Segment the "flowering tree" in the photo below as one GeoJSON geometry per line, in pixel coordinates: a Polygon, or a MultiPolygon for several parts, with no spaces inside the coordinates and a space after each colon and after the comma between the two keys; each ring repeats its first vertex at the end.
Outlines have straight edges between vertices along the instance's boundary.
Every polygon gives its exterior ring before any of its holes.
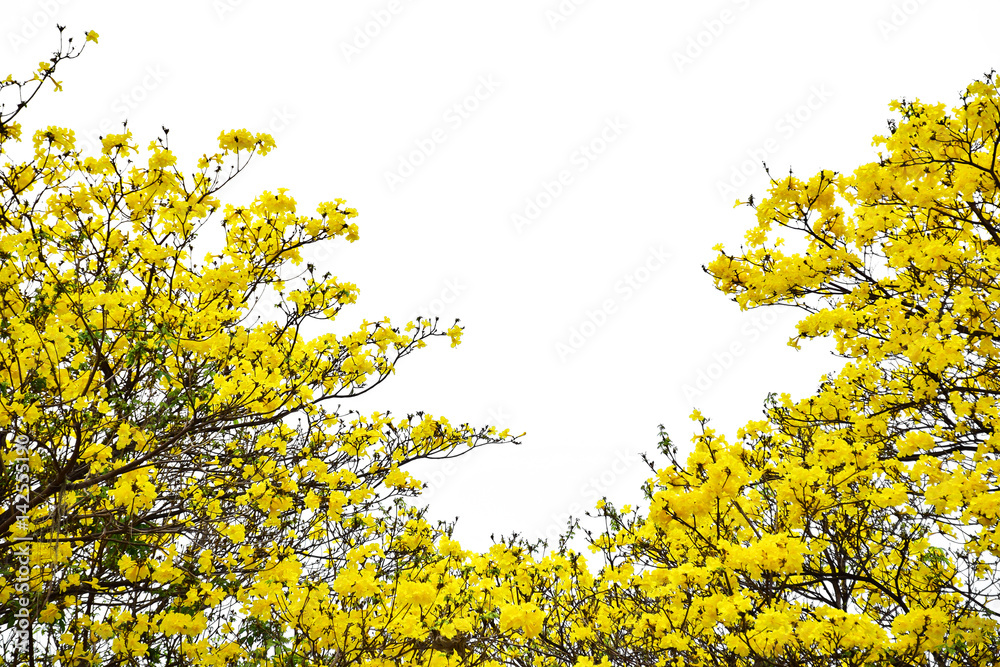
{"type": "Polygon", "coordinates": [[[648,509],[603,507],[598,511],[607,524],[590,541],[606,560],[599,577],[565,586],[542,605],[546,621],[528,652],[538,660],[567,664],[789,666],[879,665],[889,667],[995,665],[1000,647],[1000,562],[1000,175],[1000,78],[993,73],[967,87],[955,108],[903,100],[890,105],[901,118],[890,122],[890,135],[875,137],[879,159],[847,175],[823,171],[805,181],[792,176],[772,180],[767,198],[752,207],[757,217],[739,254],[720,253],[705,269],[742,308],[787,306],[804,312],[790,346],[811,338],[830,337],[845,362],[840,371],[823,377],[815,395],[802,399],[771,395],[764,420],[748,422],[731,441],[711,428],[698,410],[692,416],[701,426],[686,462],[664,433],[659,448],[668,460],[646,484],[648,509]]]}
{"type": "Polygon", "coordinates": [[[4,664],[116,665],[625,665],[975,667],[995,664],[998,652],[1000,409],[1000,177],[1000,78],[992,73],[970,85],[955,108],[900,100],[877,161],[844,175],[824,170],[810,179],[774,178],[749,232],[739,254],[720,253],[705,269],[742,308],[787,306],[804,312],[790,343],[830,337],[845,364],[809,397],[769,396],[764,419],[747,423],[730,441],[695,410],[699,431],[685,460],[663,431],[642,509],[599,503],[600,530],[587,528],[591,547],[605,562],[595,574],[566,538],[548,555],[514,535],[475,555],[452,540],[452,523],[432,524],[408,501],[422,485],[404,470],[410,460],[456,456],[487,443],[514,442],[508,433],[423,415],[341,413],[329,404],[368,391],[390,375],[399,359],[438,335],[459,343],[461,327],[439,331],[433,321],[363,323],[353,334],[304,337],[310,320],[332,320],[357,297],[357,287],[308,266],[292,281],[280,277],[310,244],[357,239],[356,212],[339,199],[319,205],[316,216],[300,215],[287,191],[265,192],[246,205],[222,204],[216,194],[254,158],[273,149],[273,138],[240,130],[221,133],[218,152],[204,155],[191,175],[182,173],[164,135],[148,145],[142,165],[131,132],[104,136],[100,155],[82,155],[69,129],[45,127],[23,140],[19,116],[62,64],[83,52],[70,41],[28,79],[0,81],[0,492],[0,632],[4,664]],[[219,217],[219,247],[208,233],[219,217]]]}
{"type": "Polygon", "coordinates": [[[394,328],[389,321],[363,322],[353,334],[303,336],[310,320],[332,320],[357,297],[358,288],[308,264],[293,281],[280,279],[282,266],[302,264],[301,251],[314,243],[357,241],[356,211],[339,199],[318,205],[316,216],[302,215],[286,191],[264,192],[247,205],[222,204],[217,193],[256,157],[275,147],[271,136],[240,130],[221,133],[218,151],[201,157],[194,173],[184,174],[164,135],[148,144],[143,160],[130,131],[103,136],[100,155],[82,155],[69,128],[49,127],[22,136],[22,113],[43,87],[60,87],[55,70],[84,51],[69,40],[26,81],[9,76],[0,83],[0,398],[0,650],[5,665],[267,665],[402,664],[438,654],[438,664],[465,658],[475,626],[491,622],[482,588],[467,586],[470,578],[493,567],[487,557],[474,558],[450,539],[452,524],[430,525],[423,511],[403,501],[422,487],[404,468],[412,460],[452,457],[487,443],[516,442],[506,431],[460,425],[419,412],[409,415],[341,413],[329,404],[369,391],[395,371],[397,361],[436,336],[460,343],[459,324],[441,332],[429,319],[394,328]],[[277,305],[270,314],[255,308],[268,293],[277,305]]]}

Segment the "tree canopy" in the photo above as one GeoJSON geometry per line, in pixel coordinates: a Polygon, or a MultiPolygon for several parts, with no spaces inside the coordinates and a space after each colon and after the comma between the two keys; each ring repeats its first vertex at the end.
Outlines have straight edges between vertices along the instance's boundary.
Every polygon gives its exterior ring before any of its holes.
{"type": "Polygon", "coordinates": [[[24,135],[20,119],[29,103],[46,87],[60,88],[55,71],[84,51],[69,40],[29,78],[0,81],[0,143],[5,162],[0,166],[0,434],[4,446],[0,474],[0,591],[3,664],[209,665],[345,664],[420,655],[472,625],[465,616],[477,602],[462,580],[477,567],[451,538],[452,524],[430,525],[424,510],[406,502],[422,485],[403,469],[410,461],[457,456],[484,444],[517,441],[506,431],[460,424],[419,412],[398,418],[385,411],[365,416],[330,404],[368,391],[392,375],[399,360],[437,336],[460,343],[459,323],[442,332],[430,319],[395,327],[389,321],[363,322],[353,333],[305,338],[302,330],[310,320],[332,320],[357,299],[358,287],[308,264],[293,281],[280,280],[282,266],[302,264],[301,251],[312,243],[357,241],[356,211],[339,199],[319,204],[315,215],[302,215],[286,190],[265,191],[246,205],[223,204],[218,193],[254,159],[275,148],[273,137],[240,129],[220,133],[217,151],[203,156],[193,171],[185,174],[169,147],[167,130],[141,152],[130,130],[103,136],[100,155],[84,155],[75,147],[73,130],[52,126],[24,135]],[[254,308],[270,290],[278,303],[271,313],[254,308]],[[198,234],[221,226],[221,248],[198,234]],[[22,142],[31,146],[26,161],[15,159],[22,142]]]}
{"type": "Polygon", "coordinates": [[[824,170],[804,181],[792,175],[772,179],[766,198],[750,206],[757,218],[738,254],[717,246],[718,256],[705,267],[717,286],[743,308],[793,307],[803,312],[790,346],[821,336],[832,339],[843,368],[822,378],[815,395],[795,400],[787,394],[769,396],[764,419],[747,422],[731,440],[709,427],[699,410],[692,415],[701,427],[687,458],[662,434],[660,449],[668,460],[647,483],[648,508],[622,511],[609,504],[601,510],[609,528],[592,539],[608,563],[594,593],[603,595],[614,626],[602,625],[586,650],[615,664],[724,665],[993,665],[999,648],[998,613],[1000,397],[1000,178],[996,169],[1000,142],[1000,79],[992,72],[966,88],[957,107],[902,100],[889,105],[899,116],[886,136],[875,137],[879,158],[847,175],[824,170]]]}
{"type": "Polygon", "coordinates": [[[772,177],[766,197],[744,203],[756,218],[739,253],[720,247],[705,271],[742,309],[791,307],[803,313],[788,344],[828,337],[842,363],[806,398],[771,393],[763,414],[726,438],[696,409],[697,432],[683,454],[662,427],[642,507],[618,507],[607,498],[551,546],[506,536],[485,553],[467,552],[453,537],[454,523],[432,523],[414,501],[422,484],[404,469],[413,460],[459,456],[481,445],[518,442],[508,433],[423,414],[341,412],[331,404],[369,391],[392,375],[399,360],[439,336],[460,343],[461,326],[438,330],[437,321],[366,322],[347,335],[303,333],[312,320],[332,320],[357,299],[358,287],[302,262],[301,250],[315,243],[357,241],[356,211],[337,198],[302,216],[286,190],[266,191],[247,204],[223,203],[217,193],[250,163],[275,147],[272,136],[226,130],[190,174],[179,168],[165,130],[141,152],[129,130],[103,136],[100,154],[83,155],[70,129],[50,126],[23,136],[20,116],[62,65],[84,51],[69,40],[28,78],[0,81],[0,601],[5,665],[506,665],[975,667],[995,664],[1000,644],[1000,503],[997,496],[1000,465],[1000,176],[1000,78],[993,72],[967,86],[956,106],[899,100],[876,160],[847,174],[824,170],[810,178],[772,177]],[[570,548],[581,529],[597,562],[570,548]],[[293,280],[281,279],[288,264],[301,268],[293,280]]]}

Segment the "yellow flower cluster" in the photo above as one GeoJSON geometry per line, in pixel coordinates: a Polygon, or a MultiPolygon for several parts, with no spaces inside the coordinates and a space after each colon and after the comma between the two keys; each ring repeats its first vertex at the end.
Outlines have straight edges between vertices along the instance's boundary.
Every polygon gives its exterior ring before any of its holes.
{"type": "Polygon", "coordinates": [[[791,175],[773,182],[766,198],[752,206],[757,218],[737,256],[717,246],[718,256],[706,267],[717,287],[745,308],[791,306],[804,313],[788,343],[796,348],[810,338],[829,337],[845,362],[840,370],[823,377],[816,394],[795,400],[787,394],[768,397],[765,420],[748,422],[731,445],[697,410],[692,417],[702,427],[685,461],[665,435],[660,447],[670,463],[647,482],[648,510],[626,510],[605,502],[599,510],[610,528],[590,541],[608,562],[593,586],[641,592],[603,596],[602,605],[622,611],[617,621],[629,638],[604,628],[587,640],[597,655],[621,655],[622,664],[699,665],[994,665],[1000,634],[996,611],[1000,557],[1000,436],[1000,199],[995,157],[1000,143],[1000,77],[993,74],[970,85],[955,108],[912,101],[892,104],[901,117],[889,136],[875,137],[880,159],[847,175],[824,170],[805,181],[791,175]],[[618,653],[595,650],[615,645],[618,653]]]}
{"type": "MultiPolygon", "coordinates": [[[[222,203],[218,191],[254,158],[275,148],[272,136],[243,129],[220,133],[218,152],[204,155],[193,174],[180,167],[164,136],[148,144],[144,156],[130,130],[104,136],[95,156],[77,149],[73,130],[53,126],[26,134],[8,113],[0,117],[0,199],[0,460],[4,506],[17,508],[0,516],[0,551],[15,555],[0,565],[0,602],[32,619],[36,657],[52,664],[318,665],[323,664],[423,664],[432,653],[436,664],[457,664],[472,650],[476,633],[502,604],[525,610],[515,621],[503,621],[509,633],[534,631],[539,619],[513,589],[500,596],[490,586],[494,562],[463,551],[447,525],[433,525],[409,501],[423,486],[404,466],[414,460],[454,456],[476,446],[515,441],[507,431],[459,425],[431,415],[345,414],[333,406],[386,380],[401,359],[435,337],[459,344],[461,327],[442,331],[424,320],[397,327],[388,319],[310,338],[311,320],[333,319],[358,299],[359,287],[305,261],[315,244],[358,240],[357,212],[339,198],[318,204],[315,215],[303,215],[287,189],[265,191],[245,205],[222,203]],[[11,157],[22,136],[30,136],[33,160],[22,164],[11,157]],[[262,313],[258,305],[266,293],[278,294],[278,307],[262,313]],[[198,236],[210,219],[221,226],[219,235],[198,236]],[[302,277],[285,282],[291,264],[302,277]]],[[[58,53],[26,82],[0,81],[0,95],[42,85],[78,49],[58,53]]],[[[0,663],[17,665],[25,647],[3,636],[0,663]]],[[[527,562],[522,552],[510,565],[527,562]]]]}
{"type": "MultiPolygon", "coordinates": [[[[459,345],[463,327],[438,331],[432,322],[364,322],[353,332],[305,337],[308,320],[333,319],[358,299],[358,287],[308,263],[295,285],[286,286],[281,268],[301,265],[314,242],[357,240],[356,212],[339,199],[319,204],[315,216],[301,215],[288,190],[265,191],[246,205],[222,204],[217,173],[232,159],[234,172],[274,147],[273,138],[244,129],[221,133],[218,153],[203,156],[193,177],[184,174],[163,138],[149,144],[144,162],[130,132],[105,136],[98,155],[81,155],[71,130],[54,126],[32,133],[33,161],[0,164],[0,340],[0,431],[0,486],[10,495],[0,528],[8,564],[0,570],[0,603],[25,607],[46,660],[61,664],[304,665],[665,666],[993,666],[1000,646],[1000,495],[1000,182],[994,164],[1000,141],[1000,77],[970,84],[957,107],[898,101],[891,135],[876,138],[880,158],[846,175],[828,171],[773,181],[739,254],[719,253],[707,267],[718,288],[745,308],[788,306],[802,311],[789,345],[827,336],[845,362],[808,397],[769,395],[764,419],[749,422],[728,440],[696,409],[697,432],[684,454],[661,432],[662,465],[652,465],[642,507],[598,502],[599,529],[583,528],[597,564],[572,550],[573,528],[556,546],[503,537],[484,553],[472,553],[452,538],[454,523],[434,523],[413,503],[423,486],[405,467],[414,460],[455,456],[482,444],[517,441],[506,431],[452,424],[442,415],[339,412],[328,407],[385,381],[403,357],[436,335],[459,345]],[[194,237],[215,212],[222,227],[219,248],[194,237]],[[276,317],[254,312],[266,289],[280,296],[276,317]]],[[[21,85],[41,85],[70,54],[58,54],[21,85]]],[[[0,143],[21,142],[21,125],[0,117],[0,143]]],[[[13,665],[21,654],[15,641],[0,657],[13,665]]]]}

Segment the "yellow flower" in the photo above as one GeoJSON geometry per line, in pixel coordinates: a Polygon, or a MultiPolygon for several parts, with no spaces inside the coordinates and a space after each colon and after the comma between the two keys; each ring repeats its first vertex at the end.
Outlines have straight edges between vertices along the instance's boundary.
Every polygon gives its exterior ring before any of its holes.
{"type": "Polygon", "coordinates": [[[408,474],[395,467],[386,475],[384,482],[386,486],[397,488],[404,488],[408,487],[408,474]]]}
{"type": "Polygon", "coordinates": [[[220,133],[218,139],[220,148],[226,151],[230,151],[249,150],[255,142],[254,138],[247,129],[241,129],[239,130],[232,130],[220,133]]]}
{"type": "Polygon", "coordinates": [[[198,559],[199,566],[199,570],[204,573],[211,573],[215,570],[212,561],[212,552],[207,549],[201,551],[201,553],[198,559]]]}
{"type": "Polygon", "coordinates": [[[195,636],[201,633],[207,625],[206,619],[200,613],[197,617],[193,617],[186,614],[174,612],[168,612],[160,623],[160,630],[164,635],[169,636],[176,634],[183,634],[191,636],[195,636]]]}
{"type": "Polygon", "coordinates": [[[246,528],[241,524],[232,524],[221,532],[236,544],[241,543],[245,540],[246,534],[246,528]]]}
{"type": "Polygon", "coordinates": [[[91,30],[86,33],[86,41],[91,42],[98,43],[99,34],[95,31],[91,30]]]}
{"type": "Polygon", "coordinates": [[[255,138],[257,146],[257,152],[261,155],[267,155],[276,145],[275,141],[271,135],[266,133],[258,133],[255,138]]]}
{"type": "Polygon", "coordinates": [[[511,629],[521,629],[528,638],[536,636],[540,633],[545,616],[544,612],[539,609],[535,603],[530,602],[518,605],[507,605],[502,608],[500,618],[500,629],[504,632],[511,629]]]}
{"type": "Polygon", "coordinates": [[[57,606],[53,603],[49,603],[47,607],[39,614],[39,620],[43,623],[50,624],[62,616],[57,606]]]}
{"type": "Polygon", "coordinates": [[[463,331],[461,327],[457,324],[456,324],[448,330],[447,333],[451,341],[451,347],[455,347],[460,344],[463,331]]]}

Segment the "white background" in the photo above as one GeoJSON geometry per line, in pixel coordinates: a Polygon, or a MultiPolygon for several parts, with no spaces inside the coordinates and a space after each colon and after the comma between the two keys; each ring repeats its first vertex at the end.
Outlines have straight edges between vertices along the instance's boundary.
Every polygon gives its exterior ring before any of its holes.
{"type": "Polygon", "coordinates": [[[413,470],[433,485],[425,495],[436,518],[460,517],[457,536],[467,548],[486,549],[492,534],[555,535],[570,510],[578,514],[604,495],[619,504],[640,500],[639,484],[650,475],[636,455],[654,451],[660,422],[682,447],[692,435],[691,408],[698,407],[730,437],[746,420],[759,418],[767,391],[812,392],[821,374],[840,365],[821,343],[798,353],[785,345],[794,328],[794,313],[745,312],[716,291],[702,270],[719,241],[735,252],[753,212],[733,202],[766,191],[761,157],[778,177],[792,166],[801,178],[826,168],[845,172],[876,158],[870,138],[886,132],[889,100],[904,97],[955,105],[964,86],[1000,63],[995,32],[1000,10],[994,2],[862,0],[818,3],[788,0],[689,2],[382,0],[352,3],[246,0],[101,1],[5,0],[0,32],[0,64],[20,77],[56,48],[58,22],[79,40],[89,28],[100,33],[100,44],[60,69],[65,93],[45,93],[26,118],[29,131],[48,123],[72,127],[85,143],[127,121],[142,148],[166,125],[172,146],[191,169],[198,154],[215,151],[220,130],[245,127],[274,133],[279,149],[257,161],[222,193],[224,201],[246,202],[262,190],[288,187],[306,214],[320,201],[341,197],[358,210],[361,239],[305,258],[361,288],[360,301],[341,315],[344,330],[389,315],[399,326],[419,314],[461,320],[467,332],[456,350],[442,339],[400,362],[397,376],[347,407],[442,414],[454,423],[495,424],[526,433],[522,446],[485,447],[442,467],[413,470]]]}

